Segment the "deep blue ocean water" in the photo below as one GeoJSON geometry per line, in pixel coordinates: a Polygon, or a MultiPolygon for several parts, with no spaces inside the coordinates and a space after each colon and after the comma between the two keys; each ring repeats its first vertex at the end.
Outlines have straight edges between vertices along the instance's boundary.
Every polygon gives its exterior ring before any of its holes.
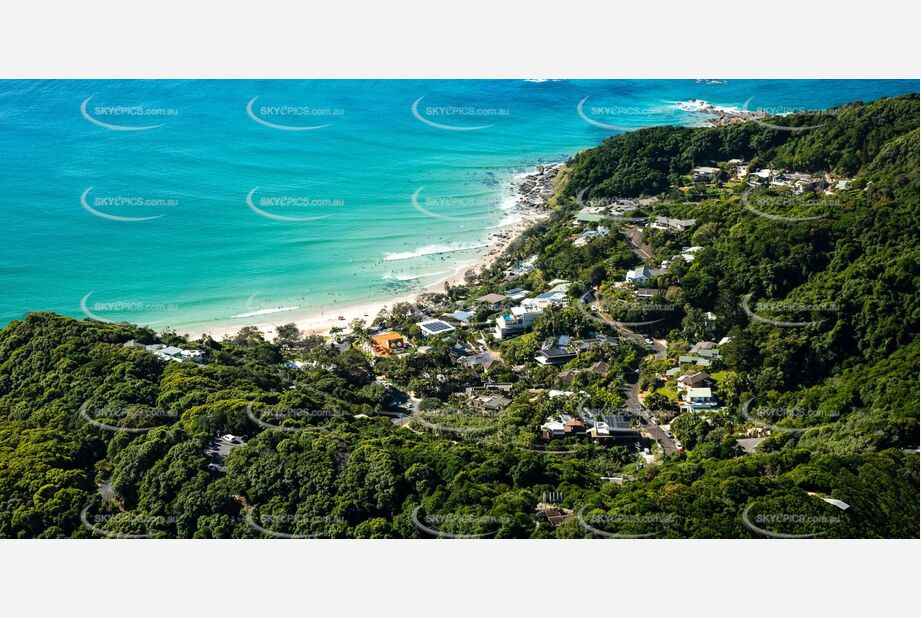
{"type": "Polygon", "coordinates": [[[248,316],[287,306],[307,313],[418,290],[482,254],[487,237],[512,219],[507,209],[509,178],[541,162],[560,161],[623,130],[656,124],[699,124],[702,116],[679,109],[677,103],[699,98],[724,107],[796,111],[919,91],[917,80],[733,80],[724,85],[687,80],[565,81],[488,80],[116,81],[0,81],[0,182],[5,228],[0,250],[0,325],[39,309],[84,318],[81,304],[100,317],[179,329],[205,324],[246,323],[248,316]]]}

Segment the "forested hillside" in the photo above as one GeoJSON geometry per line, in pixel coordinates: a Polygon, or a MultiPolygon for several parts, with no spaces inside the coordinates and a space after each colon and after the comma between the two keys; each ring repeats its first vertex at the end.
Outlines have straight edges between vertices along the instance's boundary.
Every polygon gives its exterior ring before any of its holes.
{"type": "MultiPolygon", "coordinates": [[[[624,536],[695,537],[758,537],[748,522],[789,533],[830,537],[917,537],[919,525],[919,96],[845,105],[831,114],[798,114],[774,120],[803,131],[785,131],[751,121],[715,128],[657,127],[620,135],[574,157],[564,169],[552,215],[512,246],[509,263],[536,253],[537,270],[508,282],[499,265],[446,294],[450,303],[514,285],[539,290],[556,277],[571,280],[572,307],[544,314],[531,332],[500,346],[505,364],[480,375],[459,368],[449,355],[458,338],[426,341],[428,352],[392,359],[372,359],[365,350],[366,333],[338,348],[314,336],[269,342],[250,330],[221,342],[36,312],[0,330],[0,538],[50,538],[118,536],[255,538],[287,535],[356,538],[426,538],[426,527],[449,534],[526,538],[624,536]],[[702,247],[690,264],[678,259],[656,277],[662,300],[674,308],[649,333],[668,340],[670,359],[698,338],[727,339],[715,389],[724,407],[709,414],[680,414],[671,425],[687,449],[642,466],[627,448],[584,444],[553,453],[539,446],[537,427],[544,418],[578,404],[547,395],[551,388],[581,389],[594,404],[616,407],[625,400],[621,385],[634,374],[651,389],[662,368],[629,340],[591,351],[565,367],[582,373],[564,388],[558,367],[539,366],[531,360],[546,336],[587,336],[599,327],[575,307],[578,297],[594,288],[612,310],[624,292],[613,285],[636,261],[627,243],[615,232],[579,247],[573,243],[572,216],[583,207],[582,197],[656,197],[630,216],[696,218],[694,228],[670,235],[647,229],[645,236],[657,263],[688,244],[702,247]],[[429,407],[447,406],[452,392],[479,385],[484,376],[513,385],[506,408],[469,432],[432,431],[376,414],[411,390],[429,407]],[[688,180],[692,168],[738,158],[752,171],[763,167],[846,178],[840,189],[788,197],[772,187],[754,188],[743,181],[708,185],[688,180]],[[203,349],[206,362],[164,362],[129,340],[203,349]],[[767,434],[745,412],[749,401],[789,413],[767,434]],[[558,506],[578,515],[560,523],[534,517],[547,492],[559,492],[558,506]],[[207,453],[218,436],[229,433],[244,437],[216,466],[207,453]],[[737,439],[753,435],[767,437],[754,452],[742,452],[737,439]],[[272,410],[312,410],[313,415],[278,420],[272,410]],[[751,318],[747,306],[771,320],[801,324],[791,329],[751,318]],[[814,496],[843,500],[846,511],[814,496]],[[596,376],[586,370],[600,361],[607,367],[596,376]],[[707,311],[715,316],[709,326],[700,326],[707,311]],[[769,516],[788,514],[780,525],[769,516]]],[[[393,312],[386,325],[409,333],[415,319],[393,312]]]]}

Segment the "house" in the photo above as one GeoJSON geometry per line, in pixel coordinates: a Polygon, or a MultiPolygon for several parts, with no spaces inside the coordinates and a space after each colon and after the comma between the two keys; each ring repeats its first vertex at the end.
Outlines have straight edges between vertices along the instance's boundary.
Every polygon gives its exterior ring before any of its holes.
{"type": "Polygon", "coordinates": [[[527,298],[522,301],[522,305],[529,308],[539,308],[544,309],[550,306],[555,305],[565,306],[569,303],[565,292],[556,291],[556,292],[551,291],[539,295],[533,298],[527,298]]]}
{"type": "Polygon", "coordinates": [[[690,348],[689,353],[693,355],[698,353],[702,350],[708,350],[712,348],[717,344],[711,341],[701,341],[696,343],[690,348]]]}
{"type": "Polygon", "coordinates": [[[700,371],[692,374],[679,377],[677,381],[679,389],[694,388],[702,387],[709,382],[709,374],[705,371],[700,371]]]}
{"type": "Polygon", "coordinates": [[[535,360],[542,365],[559,365],[564,364],[577,356],[576,352],[569,349],[554,346],[539,350],[535,355],[535,360]]]}
{"type": "Polygon", "coordinates": [[[702,360],[711,361],[711,362],[716,359],[722,359],[721,355],[718,350],[714,349],[704,349],[699,351],[699,355],[702,360]]]}
{"type": "Polygon", "coordinates": [[[568,415],[563,414],[556,417],[548,417],[545,423],[541,427],[541,433],[543,438],[548,440],[557,437],[562,437],[574,435],[582,435],[586,433],[587,427],[586,423],[580,419],[575,419],[568,415]]]}
{"type": "Polygon", "coordinates": [[[457,321],[463,326],[469,326],[471,319],[475,314],[474,312],[461,310],[457,310],[452,313],[448,313],[442,314],[446,317],[449,317],[457,321]]]}
{"type": "Polygon", "coordinates": [[[509,337],[522,334],[531,328],[535,319],[542,313],[542,309],[539,307],[528,308],[520,305],[512,308],[510,312],[502,315],[496,318],[496,326],[494,330],[494,335],[495,339],[500,341],[509,337]]]}
{"type": "Polygon", "coordinates": [[[793,181],[793,191],[794,195],[800,195],[808,191],[813,192],[823,191],[827,187],[827,183],[824,177],[818,176],[813,176],[808,174],[796,173],[792,175],[793,181]]]}
{"type": "Polygon", "coordinates": [[[464,357],[473,354],[475,351],[471,346],[462,340],[458,340],[452,347],[448,353],[457,358],[464,357]]]}
{"type": "Polygon", "coordinates": [[[570,370],[572,369],[562,371],[558,374],[557,379],[560,384],[568,386],[572,384],[579,372],[578,370],[570,370]]]}
{"type": "Polygon", "coordinates": [[[683,393],[681,407],[687,411],[691,411],[711,409],[719,406],[712,395],[710,387],[698,387],[696,388],[688,388],[683,393]]]}
{"type": "Polygon", "coordinates": [[[573,510],[565,509],[558,507],[547,507],[545,508],[539,508],[536,514],[536,518],[538,521],[548,523],[553,526],[557,527],[563,524],[573,516],[573,510]]]}
{"type": "Polygon", "coordinates": [[[401,334],[394,332],[377,334],[370,337],[370,350],[375,356],[384,357],[390,357],[394,354],[404,350],[409,347],[407,342],[401,334]]]}
{"type": "Polygon", "coordinates": [[[731,159],[727,162],[727,166],[734,180],[740,180],[748,175],[748,167],[743,159],[731,159]]]}
{"type": "Polygon", "coordinates": [[[480,392],[490,392],[495,391],[507,393],[511,392],[514,386],[512,383],[502,383],[488,382],[480,386],[468,387],[465,389],[465,393],[469,398],[480,392]]]}
{"type": "Polygon", "coordinates": [[[505,302],[507,300],[506,296],[494,293],[490,293],[475,299],[475,302],[486,304],[492,309],[495,309],[499,307],[501,303],[505,302]]]}
{"type": "Polygon", "coordinates": [[[455,330],[454,326],[440,319],[431,319],[416,323],[422,332],[423,336],[427,337],[445,334],[455,330]]]}
{"type": "Polygon", "coordinates": [[[483,353],[473,354],[461,357],[457,359],[457,363],[463,366],[474,368],[487,365],[486,364],[493,359],[489,352],[481,352],[483,353]]]}
{"type": "Polygon", "coordinates": [[[712,182],[718,179],[721,170],[717,167],[698,166],[691,170],[692,178],[694,182],[712,182]]]}
{"type": "Polygon", "coordinates": [[[505,271],[506,279],[512,279],[520,275],[527,274],[533,271],[536,266],[536,262],[538,257],[536,254],[528,257],[528,258],[521,262],[516,263],[513,267],[505,271]]]}
{"type": "Polygon", "coordinates": [[[637,209],[639,205],[636,200],[628,198],[619,197],[614,199],[608,204],[608,208],[612,211],[626,212],[637,209]]]}
{"type": "Polygon", "coordinates": [[[481,404],[484,410],[495,412],[500,411],[510,404],[513,400],[499,395],[493,395],[483,400],[481,404]]]}
{"type": "Polygon", "coordinates": [[[571,346],[578,352],[583,352],[589,350],[592,346],[601,345],[612,345],[616,344],[618,340],[615,337],[606,335],[601,335],[597,336],[571,342],[571,346]]]}
{"type": "Polygon", "coordinates": [[[594,426],[586,431],[586,435],[595,442],[619,442],[626,441],[631,442],[639,439],[640,435],[638,431],[631,426],[627,416],[621,415],[604,415],[601,420],[594,420],[594,426]]]}
{"type": "Polygon", "coordinates": [[[542,437],[546,440],[548,440],[554,437],[563,437],[565,434],[565,420],[569,420],[563,416],[555,418],[548,418],[546,422],[540,427],[542,437]]]}
{"type": "Polygon", "coordinates": [[[794,175],[783,172],[773,176],[770,180],[770,186],[788,187],[792,185],[794,181],[794,175]]]}
{"type": "Polygon", "coordinates": [[[491,359],[482,364],[483,371],[489,372],[492,368],[503,365],[502,361],[495,359],[491,359]]]}
{"type": "Polygon", "coordinates": [[[191,361],[200,364],[204,362],[205,357],[205,353],[199,350],[193,349],[189,350],[180,348],[175,346],[168,346],[161,343],[145,345],[137,342],[133,339],[123,344],[123,347],[141,347],[157,356],[161,360],[169,362],[180,362],[191,361]]]}
{"type": "Polygon", "coordinates": [[[667,376],[665,377],[674,377],[679,375],[681,371],[680,367],[675,367],[666,371],[665,375],[667,376]]]}
{"type": "Polygon", "coordinates": [[[683,247],[680,256],[685,262],[689,263],[693,262],[694,258],[696,257],[696,253],[703,248],[700,246],[683,247]]]}
{"type": "Polygon", "coordinates": [[[516,287],[509,290],[505,292],[505,296],[509,299],[516,301],[520,301],[528,297],[530,291],[520,288],[516,287]]]}
{"type": "Polygon", "coordinates": [[[648,226],[654,229],[658,229],[674,231],[684,231],[695,225],[697,219],[679,219],[661,216],[657,216],[648,226]]]}
{"type": "Polygon", "coordinates": [[[732,173],[734,178],[741,178],[747,175],[748,169],[745,163],[744,159],[734,158],[727,161],[727,165],[732,173]]]}
{"type": "Polygon", "coordinates": [[[584,434],[587,430],[586,422],[576,419],[569,419],[564,422],[564,435],[575,435],[584,434]]]}
{"type": "Polygon", "coordinates": [[[757,170],[749,175],[749,184],[767,184],[774,175],[776,171],[766,168],[757,170]]]}
{"type": "Polygon", "coordinates": [[[156,353],[165,360],[180,362],[189,361],[197,363],[202,363],[204,359],[204,354],[202,351],[193,349],[191,350],[182,349],[174,346],[168,346],[156,353]]]}
{"type": "Polygon", "coordinates": [[[600,376],[605,376],[609,373],[610,369],[610,365],[603,361],[597,361],[589,367],[588,371],[600,376]]]}
{"type": "Polygon", "coordinates": [[[645,265],[641,265],[627,272],[625,280],[629,282],[642,284],[648,282],[652,276],[652,272],[645,265]]]}
{"type": "Polygon", "coordinates": [[[609,336],[601,336],[574,341],[569,337],[564,335],[557,338],[550,338],[542,345],[541,350],[536,353],[535,360],[542,365],[561,365],[576,357],[578,353],[587,351],[594,345],[610,345],[617,342],[616,338],[609,336]]]}
{"type": "Polygon", "coordinates": [[[658,290],[653,288],[647,288],[639,287],[634,290],[634,295],[638,298],[650,299],[655,297],[658,293],[658,290]]]}
{"type": "Polygon", "coordinates": [[[608,234],[609,232],[608,228],[600,227],[594,230],[590,230],[583,233],[572,243],[576,246],[583,246],[591,239],[598,236],[603,236],[608,234]]]}

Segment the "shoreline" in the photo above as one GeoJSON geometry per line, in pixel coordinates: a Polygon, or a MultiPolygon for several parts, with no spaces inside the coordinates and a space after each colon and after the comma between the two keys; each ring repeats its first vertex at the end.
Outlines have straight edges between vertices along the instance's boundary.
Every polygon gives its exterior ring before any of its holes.
{"type": "Polygon", "coordinates": [[[334,309],[296,311],[287,311],[280,307],[277,312],[240,320],[232,323],[228,320],[214,325],[199,324],[186,328],[178,328],[174,331],[192,341],[207,336],[219,341],[224,337],[234,335],[245,327],[255,327],[268,339],[274,336],[275,330],[280,325],[294,323],[303,334],[316,334],[328,336],[333,327],[347,328],[353,319],[363,319],[369,326],[381,312],[397,303],[404,302],[414,303],[422,294],[443,293],[445,284],[456,285],[465,283],[466,274],[489,267],[503,256],[508,247],[529,228],[548,217],[550,213],[545,210],[550,182],[562,166],[562,162],[535,165],[530,171],[513,175],[510,181],[514,203],[505,215],[515,215],[520,218],[509,224],[494,228],[487,240],[486,251],[474,261],[457,266],[449,275],[442,277],[419,290],[399,295],[345,305],[334,309]]]}

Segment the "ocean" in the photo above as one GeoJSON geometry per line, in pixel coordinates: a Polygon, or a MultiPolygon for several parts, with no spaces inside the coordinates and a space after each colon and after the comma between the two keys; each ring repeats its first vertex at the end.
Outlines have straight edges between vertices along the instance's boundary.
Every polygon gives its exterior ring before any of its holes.
{"type": "Polygon", "coordinates": [[[696,125],[705,118],[687,102],[700,99],[721,107],[784,113],[919,91],[917,81],[905,80],[400,80],[224,81],[56,80],[48,81],[0,81],[0,198],[7,227],[0,249],[0,325],[40,310],[179,330],[239,323],[280,314],[302,315],[413,292],[478,259],[487,249],[491,235],[514,221],[510,179],[540,163],[560,161],[621,131],[662,124],[696,125]]]}

